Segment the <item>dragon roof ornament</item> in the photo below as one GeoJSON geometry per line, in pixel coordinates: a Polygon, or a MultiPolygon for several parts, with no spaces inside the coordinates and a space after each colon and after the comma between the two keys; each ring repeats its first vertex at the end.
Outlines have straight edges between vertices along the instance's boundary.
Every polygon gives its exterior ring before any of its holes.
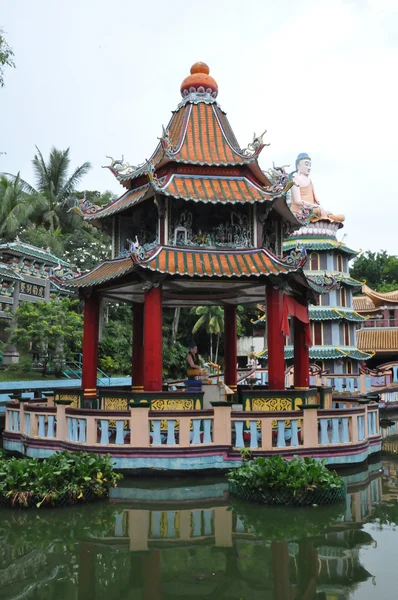
{"type": "Polygon", "coordinates": [[[258,136],[254,133],[252,142],[248,144],[247,148],[242,149],[241,152],[242,156],[249,158],[253,158],[259,155],[259,154],[264,147],[270,145],[263,142],[264,135],[268,132],[265,130],[262,134],[258,136]]]}

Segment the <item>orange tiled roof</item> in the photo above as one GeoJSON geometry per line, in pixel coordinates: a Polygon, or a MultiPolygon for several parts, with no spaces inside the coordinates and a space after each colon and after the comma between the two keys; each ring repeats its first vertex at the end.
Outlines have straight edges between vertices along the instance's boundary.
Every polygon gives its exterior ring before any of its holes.
{"type": "Polygon", "coordinates": [[[204,176],[184,175],[177,174],[170,177],[162,188],[158,190],[167,195],[186,200],[220,203],[233,203],[252,202],[268,200],[272,200],[273,196],[267,193],[260,187],[254,184],[245,177],[204,176]]]}
{"type": "Polygon", "coordinates": [[[76,278],[75,279],[62,281],[62,285],[69,287],[89,287],[103,283],[122,276],[134,270],[134,264],[130,256],[126,258],[115,259],[106,261],[100,264],[91,271],[76,278]]]}
{"type": "Polygon", "coordinates": [[[144,197],[147,192],[151,187],[150,184],[148,184],[135,189],[131,191],[129,190],[119,198],[114,201],[113,202],[97,212],[85,215],[85,220],[94,220],[103,218],[108,217],[113,214],[117,213],[141,201],[144,197]]]}
{"type": "Polygon", "coordinates": [[[367,352],[398,352],[398,328],[364,328],[357,331],[356,337],[357,341],[357,345],[360,350],[367,352]]]}
{"type": "Polygon", "coordinates": [[[156,272],[179,276],[220,277],[242,277],[278,275],[297,271],[302,265],[298,262],[292,265],[281,260],[265,249],[234,250],[229,251],[225,250],[198,249],[184,248],[180,249],[164,246],[159,246],[141,261],[134,254],[130,257],[106,261],[98,266],[92,271],[77,278],[63,282],[67,287],[89,287],[101,284],[122,276],[138,268],[147,269],[156,272]]]}
{"type": "Polygon", "coordinates": [[[234,250],[219,250],[164,247],[160,247],[157,251],[145,261],[136,261],[140,267],[154,271],[173,275],[209,277],[231,277],[254,276],[289,273],[297,270],[298,266],[293,267],[280,260],[266,249],[234,250]]]}
{"type": "Polygon", "coordinates": [[[353,299],[353,307],[355,311],[360,312],[370,312],[377,311],[378,309],[374,304],[371,299],[366,296],[354,296],[353,299]]]}
{"type": "Polygon", "coordinates": [[[375,306],[382,306],[386,304],[390,304],[397,305],[398,303],[398,290],[386,293],[377,292],[373,290],[366,285],[362,285],[362,292],[372,301],[375,306]]]}

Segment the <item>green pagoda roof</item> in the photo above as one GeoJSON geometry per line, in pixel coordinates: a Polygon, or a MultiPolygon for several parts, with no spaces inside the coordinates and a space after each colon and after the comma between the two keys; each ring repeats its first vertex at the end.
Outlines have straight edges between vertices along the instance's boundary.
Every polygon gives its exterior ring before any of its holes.
{"type": "Polygon", "coordinates": [[[34,258],[40,260],[45,263],[57,265],[59,264],[70,267],[69,263],[45,250],[20,241],[16,241],[10,243],[0,244],[0,254],[7,254],[19,256],[25,256],[34,258]]]}
{"type": "MultiPolygon", "coordinates": [[[[344,357],[356,360],[368,360],[372,355],[361,351],[354,347],[342,347],[328,346],[322,345],[324,346],[312,346],[309,351],[310,360],[344,358],[344,357]]],[[[294,355],[292,346],[286,346],[284,351],[285,359],[293,359],[294,355]]],[[[256,357],[267,358],[268,354],[268,349],[264,349],[261,353],[256,353],[256,357]]]]}
{"type": "Polygon", "coordinates": [[[23,278],[17,273],[11,269],[8,265],[4,263],[0,263],[0,277],[3,277],[7,279],[16,280],[23,280],[23,278]]]}
{"type": "Polygon", "coordinates": [[[325,275],[333,279],[338,283],[343,283],[349,286],[356,287],[360,287],[364,284],[346,274],[335,271],[324,271],[320,272],[312,271],[307,271],[306,274],[310,278],[312,282],[322,285],[325,280],[325,275]]]}
{"type": "Polygon", "coordinates": [[[298,236],[294,238],[289,238],[283,242],[283,250],[287,251],[297,247],[299,245],[304,247],[308,250],[337,250],[350,255],[355,256],[359,253],[334,239],[318,238],[309,237],[311,238],[301,237],[298,236]]]}
{"type": "Polygon", "coordinates": [[[318,321],[329,320],[339,320],[341,319],[352,322],[363,322],[367,318],[360,315],[351,309],[338,309],[334,307],[310,306],[309,311],[310,320],[318,321]]]}

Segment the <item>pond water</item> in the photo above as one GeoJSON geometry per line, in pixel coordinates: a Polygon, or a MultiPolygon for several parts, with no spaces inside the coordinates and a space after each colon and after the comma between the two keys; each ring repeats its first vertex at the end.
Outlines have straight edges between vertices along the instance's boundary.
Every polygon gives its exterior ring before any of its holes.
{"type": "Polygon", "coordinates": [[[233,501],[228,495],[225,480],[221,478],[125,480],[108,502],[65,509],[33,511],[0,511],[0,600],[125,600],[218,599],[245,600],[388,600],[397,598],[398,578],[396,551],[398,544],[398,454],[398,437],[385,437],[386,453],[365,471],[345,475],[348,486],[346,503],[335,507],[300,509],[271,508],[233,501]]]}

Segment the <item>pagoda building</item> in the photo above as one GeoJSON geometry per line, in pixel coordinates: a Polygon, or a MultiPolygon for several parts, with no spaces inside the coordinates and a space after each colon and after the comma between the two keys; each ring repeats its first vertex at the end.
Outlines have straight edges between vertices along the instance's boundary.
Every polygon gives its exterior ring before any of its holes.
{"type": "MultiPolygon", "coordinates": [[[[358,254],[336,238],[337,233],[343,227],[344,215],[335,215],[320,205],[309,177],[311,169],[311,159],[306,152],[298,155],[296,162],[296,170],[290,177],[293,185],[288,193],[288,201],[294,213],[300,220],[307,217],[307,221],[303,226],[289,234],[283,242],[283,251],[286,256],[295,249],[305,249],[308,259],[304,269],[315,291],[317,285],[321,286],[317,298],[317,305],[309,306],[309,313],[313,345],[309,352],[311,364],[317,366],[323,371],[335,374],[359,374],[362,361],[369,359],[371,355],[358,349],[356,338],[356,329],[366,320],[366,316],[358,313],[353,306],[353,294],[363,284],[349,276],[349,261],[358,254]],[[324,291],[327,283],[328,290],[324,291]]],[[[288,364],[292,364],[294,352],[291,338],[286,338],[285,357],[288,364]]],[[[257,355],[266,359],[268,352],[266,348],[257,355]]],[[[265,315],[253,324],[267,320],[265,315]]]]}
{"type": "MultiPolygon", "coordinates": [[[[304,268],[317,283],[327,278],[331,283],[329,291],[318,296],[318,305],[309,307],[313,345],[310,350],[310,361],[325,371],[336,374],[359,374],[361,363],[370,358],[369,354],[357,348],[356,329],[365,322],[367,317],[358,313],[353,306],[354,293],[363,285],[349,275],[349,262],[357,253],[335,237],[342,224],[325,221],[312,222],[296,231],[284,241],[283,248],[285,252],[289,252],[298,245],[304,247],[308,254],[308,260],[304,268]]],[[[289,339],[285,352],[286,359],[291,361],[293,357],[293,348],[289,339]]]]}
{"type": "MultiPolygon", "coordinates": [[[[354,297],[354,309],[366,319],[360,326],[357,332],[358,347],[361,351],[374,353],[375,355],[371,362],[373,367],[390,362],[398,363],[398,290],[383,293],[375,291],[366,285],[362,286],[362,295],[354,297]]],[[[398,382],[398,367],[396,364],[393,368],[393,381],[398,382]]]]}
{"type": "Polygon", "coordinates": [[[246,148],[240,147],[225,113],[217,102],[218,86],[204,63],[196,63],[181,86],[181,99],[149,160],[137,166],[113,159],[108,168],[126,190],[118,199],[101,209],[78,200],[76,208],[91,223],[104,228],[112,234],[112,258],[101,263],[90,272],[65,283],[71,289],[77,289],[84,300],[83,372],[82,383],[85,399],[96,396],[97,350],[102,299],[132,303],[133,352],[132,373],[133,390],[162,391],[162,306],[183,307],[220,304],[225,308],[225,384],[235,391],[237,384],[236,305],[268,301],[269,390],[282,390],[285,386],[284,349],[288,325],[287,315],[293,315],[294,325],[295,386],[308,388],[308,348],[310,344],[307,301],[314,299],[313,290],[303,271],[306,259],[305,252],[295,250],[283,257],[282,247],[283,239],[302,224],[287,205],[286,196],[289,185],[281,170],[274,170],[273,177],[265,175],[257,161],[265,145],[262,136],[256,136],[246,148]]]}

